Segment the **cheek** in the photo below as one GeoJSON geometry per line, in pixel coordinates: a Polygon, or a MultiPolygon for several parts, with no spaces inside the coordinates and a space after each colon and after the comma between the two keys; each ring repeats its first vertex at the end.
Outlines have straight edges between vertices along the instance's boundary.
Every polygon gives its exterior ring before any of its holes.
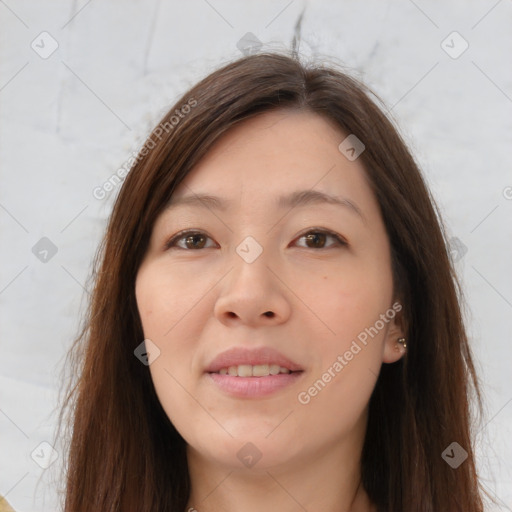
{"type": "Polygon", "coordinates": [[[304,390],[311,399],[311,404],[320,415],[333,406],[341,406],[347,414],[350,410],[354,416],[360,413],[371,396],[382,362],[383,345],[390,319],[382,322],[381,315],[385,315],[391,306],[392,298],[392,278],[390,269],[386,265],[386,261],[380,261],[372,265],[355,263],[328,274],[327,280],[323,274],[318,287],[310,287],[308,298],[323,322],[317,322],[323,334],[316,339],[315,350],[319,357],[319,364],[315,365],[311,378],[305,385],[304,390]]]}
{"type": "Polygon", "coordinates": [[[145,338],[151,340],[160,350],[159,356],[150,364],[149,369],[158,399],[167,415],[176,427],[184,428],[188,423],[190,415],[198,406],[187,391],[192,389],[195,376],[194,357],[201,330],[200,322],[193,321],[194,315],[203,314],[206,301],[197,302],[205,293],[205,284],[197,280],[186,278],[176,272],[172,274],[157,265],[149,266],[140,270],[136,282],[136,298],[145,338]]]}
{"type": "Polygon", "coordinates": [[[200,322],[194,320],[204,306],[198,299],[197,295],[205,292],[197,281],[189,281],[187,285],[177,275],[171,276],[157,265],[139,271],[136,283],[136,298],[142,325],[144,337],[151,340],[159,349],[159,356],[149,367],[157,392],[164,401],[170,396],[180,396],[179,386],[175,389],[177,382],[185,384],[192,377],[194,354],[200,335],[200,322]]]}
{"type": "Polygon", "coordinates": [[[136,300],[145,335],[149,337],[153,336],[157,338],[166,337],[178,322],[185,318],[188,313],[208,291],[207,283],[203,280],[196,276],[191,276],[176,270],[171,271],[162,265],[155,264],[139,271],[136,282],[136,300]]]}
{"type": "Polygon", "coordinates": [[[320,320],[319,326],[325,334],[324,339],[331,339],[339,342],[346,341],[355,337],[366,328],[370,327],[391,305],[392,293],[392,282],[390,270],[376,268],[372,269],[361,265],[353,265],[330,272],[328,276],[323,275],[316,283],[312,281],[304,281],[301,286],[301,295],[320,320]]]}
{"type": "Polygon", "coordinates": [[[353,272],[339,275],[337,279],[322,279],[322,285],[311,296],[312,304],[316,305],[322,320],[327,326],[323,335],[316,337],[314,350],[319,357],[311,369],[311,374],[301,389],[302,394],[298,399],[316,429],[326,429],[335,437],[337,432],[350,430],[367,405],[375,385],[382,361],[382,346],[388,323],[380,322],[380,315],[385,313],[390,306],[391,289],[389,280],[383,281],[373,274],[353,272]]]}

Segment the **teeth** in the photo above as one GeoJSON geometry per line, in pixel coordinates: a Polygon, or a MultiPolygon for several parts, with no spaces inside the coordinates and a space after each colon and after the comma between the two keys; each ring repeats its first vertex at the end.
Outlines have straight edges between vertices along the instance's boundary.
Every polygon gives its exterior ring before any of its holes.
{"type": "Polygon", "coordinates": [[[238,368],[238,376],[243,377],[251,377],[253,374],[253,367],[250,365],[239,365],[238,368]]]}
{"type": "Polygon", "coordinates": [[[270,375],[276,375],[280,373],[285,374],[291,373],[289,369],[280,366],[276,364],[263,364],[259,365],[244,365],[232,366],[220,369],[218,373],[222,375],[226,375],[244,377],[249,377],[253,376],[258,377],[262,377],[270,375]]]}
{"type": "Polygon", "coordinates": [[[280,371],[280,367],[279,365],[271,364],[270,367],[269,371],[271,375],[275,375],[279,373],[280,371]]]}

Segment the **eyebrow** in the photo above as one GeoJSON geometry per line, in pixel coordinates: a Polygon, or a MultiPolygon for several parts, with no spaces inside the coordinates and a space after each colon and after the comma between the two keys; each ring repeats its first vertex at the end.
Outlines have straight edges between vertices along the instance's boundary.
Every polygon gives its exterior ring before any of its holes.
{"type": "MultiPolygon", "coordinates": [[[[276,206],[280,208],[292,208],[310,205],[329,204],[344,207],[357,214],[363,221],[367,221],[360,208],[353,202],[349,199],[310,189],[311,190],[298,190],[286,195],[282,195],[277,199],[276,206]]],[[[166,206],[166,210],[177,208],[179,206],[192,206],[215,210],[226,211],[234,202],[217,196],[206,194],[188,194],[178,197],[172,197],[166,206]]]]}

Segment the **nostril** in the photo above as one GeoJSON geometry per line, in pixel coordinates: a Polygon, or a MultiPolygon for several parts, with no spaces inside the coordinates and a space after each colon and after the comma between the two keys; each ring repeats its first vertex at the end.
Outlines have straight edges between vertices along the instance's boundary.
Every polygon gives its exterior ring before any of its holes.
{"type": "Polygon", "coordinates": [[[265,316],[269,317],[273,317],[274,315],[275,314],[271,311],[268,311],[264,313],[265,315],[265,316]]]}

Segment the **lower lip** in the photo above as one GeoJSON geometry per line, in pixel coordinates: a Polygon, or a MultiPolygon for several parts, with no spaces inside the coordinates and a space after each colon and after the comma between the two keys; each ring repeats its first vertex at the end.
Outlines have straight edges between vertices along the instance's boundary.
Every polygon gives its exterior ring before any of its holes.
{"type": "Polygon", "coordinates": [[[272,375],[261,377],[241,377],[211,373],[208,374],[215,384],[223,391],[234,397],[245,398],[255,398],[268,396],[296,382],[301,376],[303,372],[291,372],[293,373],[272,375]]]}

